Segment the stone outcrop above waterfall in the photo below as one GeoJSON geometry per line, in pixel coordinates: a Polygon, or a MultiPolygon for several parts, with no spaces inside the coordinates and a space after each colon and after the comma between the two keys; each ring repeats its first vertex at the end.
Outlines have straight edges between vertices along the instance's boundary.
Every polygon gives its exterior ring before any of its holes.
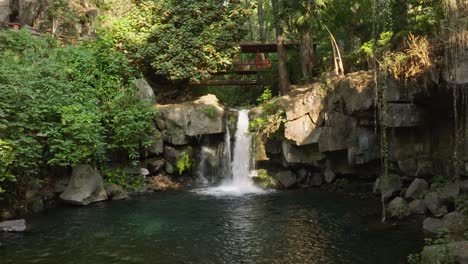
{"type": "Polygon", "coordinates": [[[189,137],[192,137],[211,134],[216,134],[225,132],[226,127],[224,122],[225,108],[214,95],[209,94],[194,101],[177,104],[157,105],[156,108],[161,112],[158,114],[157,121],[158,127],[163,128],[164,141],[174,145],[184,145],[189,143],[189,137]]]}

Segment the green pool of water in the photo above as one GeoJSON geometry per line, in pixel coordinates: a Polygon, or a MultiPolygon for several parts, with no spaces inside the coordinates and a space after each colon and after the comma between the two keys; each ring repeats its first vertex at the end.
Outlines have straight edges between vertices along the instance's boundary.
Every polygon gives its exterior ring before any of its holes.
{"type": "Polygon", "coordinates": [[[100,203],[85,207],[62,207],[50,209],[27,220],[31,228],[29,232],[22,234],[0,234],[0,263],[45,263],[49,264],[80,263],[86,264],[109,263],[314,263],[338,264],[342,263],[371,264],[392,264],[405,263],[406,256],[421,249],[423,245],[423,238],[418,224],[410,222],[403,225],[383,225],[379,223],[380,209],[377,201],[324,192],[300,190],[288,192],[276,192],[258,195],[230,196],[214,196],[198,194],[194,192],[164,193],[140,197],[125,201],[100,203]]]}

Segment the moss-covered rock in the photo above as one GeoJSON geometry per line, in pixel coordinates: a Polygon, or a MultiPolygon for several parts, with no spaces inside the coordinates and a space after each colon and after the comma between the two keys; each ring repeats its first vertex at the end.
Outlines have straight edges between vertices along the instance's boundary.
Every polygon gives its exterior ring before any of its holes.
{"type": "Polygon", "coordinates": [[[254,184],[264,189],[278,189],[281,187],[280,186],[279,182],[269,175],[267,171],[263,169],[259,170],[257,170],[257,176],[252,177],[254,184]]]}

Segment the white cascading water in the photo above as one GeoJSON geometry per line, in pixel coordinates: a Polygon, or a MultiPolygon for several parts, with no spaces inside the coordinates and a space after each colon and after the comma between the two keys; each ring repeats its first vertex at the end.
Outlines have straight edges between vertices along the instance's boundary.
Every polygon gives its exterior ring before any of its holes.
{"type": "MultiPolygon", "coordinates": [[[[254,185],[250,176],[250,165],[251,159],[250,155],[251,141],[251,137],[249,134],[249,123],[248,110],[241,110],[238,117],[237,130],[235,136],[234,153],[230,171],[232,172],[232,179],[228,179],[221,186],[197,190],[200,193],[214,195],[240,195],[250,193],[259,193],[264,192],[262,189],[254,185]]],[[[225,149],[230,152],[230,146],[226,144],[225,149]]],[[[225,155],[229,157],[231,155],[225,155]]]]}

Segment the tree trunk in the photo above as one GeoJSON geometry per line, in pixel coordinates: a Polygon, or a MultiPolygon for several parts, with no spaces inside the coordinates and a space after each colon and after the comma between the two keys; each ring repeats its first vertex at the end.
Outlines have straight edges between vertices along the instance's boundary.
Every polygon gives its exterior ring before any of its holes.
{"type": "Polygon", "coordinates": [[[302,73],[303,77],[303,81],[306,82],[310,81],[314,64],[313,65],[314,59],[314,47],[312,33],[309,31],[304,31],[301,36],[300,54],[301,66],[302,73]]]}
{"type": "Polygon", "coordinates": [[[264,16],[265,18],[263,6],[263,1],[259,0],[257,9],[258,11],[258,19],[259,33],[259,37],[261,42],[264,43],[266,42],[266,34],[265,23],[264,16]]]}
{"type": "Polygon", "coordinates": [[[283,30],[280,23],[279,12],[279,4],[278,0],[272,0],[272,5],[275,23],[276,34],[277,44],[278,64],[278,68],[280,85],[280,91],[282,95],[286,94],[289,90],[289,76],[286,65],[286,49],[284,45],[284,41],[283,30]]]}

